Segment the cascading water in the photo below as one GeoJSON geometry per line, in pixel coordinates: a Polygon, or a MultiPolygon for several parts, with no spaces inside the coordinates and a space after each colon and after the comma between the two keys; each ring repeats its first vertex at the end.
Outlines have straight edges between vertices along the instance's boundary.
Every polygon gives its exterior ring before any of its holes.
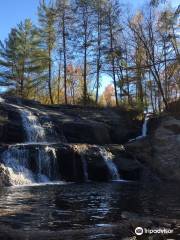
{"type": "Polygon", "coordinates": [[[142,137],[146,137],[147,135],[147,126],[149,118],[149,117],[148,113],[145,117],[142,129],[142,137]]]}
{"type": "Polygon", "coordinates": [[[11,178],[11,184],[16,185],[29,184],[37,182],[48,182],[51,180],[55,180],[56,176],[57,176],[56,171],[56,153],[53,147],[44,146],[47,144],[45,130],[39,121],[38,117],[33,112],[26,108],[18,105],[10,104],[11,106],[15,107],[19,110],[21,117],[24,130],[26,134],[26,142],[23,144],[12,145],[3,153],[1,158],[7,169],[11,178]],[[30,159],[31,151],[27,148],[33,146],[36,150],[37,153],[35,158],[33,160],[36,167],[36,171],[31,172],[30,159]]]}
{"type": "Polygon", "coordinates": [[[147,136],[147,126],[149,118],[149,114],[146,114],[143,124],[142,128],[142,132],[140,136],[139,136],[134,139],[139,139],[143,138],[147,136]]]}
{"type": "MultiPolygon", "coordinates": [[[[51,122],[49,116],[45,113],[33,108],[23,106],[21,103],[17,104],[11,104],[7,103],[12,107],[18,109],[21,116],[23,126],[26,136],[25,143],[10,145],[7,150],[4,151],[1,156],[1,160],[4,164],[7,169],[8,170],[12,185],[23,185],[35,183],[41,183],[60,180],[61,178],[60,173],[59,175],[60,168],[58,164],[56,153],[56,149],[54,144],[57,143],[57,136],[54,130],[55,128],[51,122]],[[39,120],[38,114],[40,114],[44,117],[39,120]],[[43,125],[40,123],[43,122],[43,125]]],[[[99,152],[103,159],[108,169],[112,180],[119,180],[120,178],[118,171],[116,166],[112,160],[112,156],[110,152],[103,148],[99,148],[99,152]]],[[[88,167],[88,163],[83,153],[81,157],[82,164],[82,168],[85,182],[89,181],[88,167]]],[[[75,171],[76,173],[76,162],[77,161],[73,162],[75,171]]]]}
{"type": "Polygon", "coordinates": [[[141,135],[133,139],[130,139],[129,142],[131,142],[135,140],[137,140],[143,138],[147,136],[147,127],[149,119],[149,116],[151,115],[147,114],[146,113],[142,127],[142,130],[141,135]]]}
{"type": "Polygon", "coordinates": [[[38,148],[38,159],[37,157],[38,165],[38,171],[39,181],[43,180],[43,182],[47,180],[45,179],[51,180],[55,180],[55,179],[57,176],[57,171],[56,173],[57,167],[57,165],[56,158],[57,160],[55,148],[47,146],[44,148],[38,148]]]}
{"type": "Polygon", "coordinates": [[[10,146],[2,155],[2,159],[9,173],[10,177],[10,181],[12,185],[17,185],[30,184],[34,182],[35,182],[34,176],[30,169],[29,171],[28,160],[29,151],[22,146],[20,147],[22,148],[18,148],[15,146],[10,146]]]}
{"type": "Polygon", "coordinates": [[[120,176],[117,168],[115,164],[112,159],[112,154],[109,152],[105,150],[107,149],[101,148],[100,149],[100,153],[103,158],[106,165],[108,169],[111,176],[111,179],[114,180],[120,180],[120,176]]]}
{"type": "Polygon", "coordinates": [[[41,125],[39,121],[37,116],[36,116],[29,110],[22,108],[20,108],[20,112],[22,119],[23,126],[25,130],[27,137],[27,141],[31,143],[32,142],[36,143],[39,142],[45,142],[46,137],[44,129],[41,125]]]}
{"type": "Polygon", "coordinates": [[[52,180],[56,180],[57,175],[56,173],[57,165],[56,160],[55,149],[52,147],[50,147],[42,145],[35,148],[35,151],[34,158],[32,157],[31,148],[35,146],[35,145],[26,144],[26,145],[21,144],[19,145],[15,145],[9,146],[9,147],[2,155],[2,159],[4,164],[7,168],[8,171],[11,178],[11,184],[14,185],[19,185],[30,184],[38,182],[48,182],[52,180]],[[35,170],[31,171],[32,166],[31,165],[35,159],[35,163],[32,164],[35,165],[35,170]]]}

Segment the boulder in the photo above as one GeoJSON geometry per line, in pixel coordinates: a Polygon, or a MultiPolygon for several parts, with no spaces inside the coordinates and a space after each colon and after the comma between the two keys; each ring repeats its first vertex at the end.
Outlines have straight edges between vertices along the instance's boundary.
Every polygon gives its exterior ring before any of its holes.
{"type": "Polygon", "coordinates": [[[141,163],[137,161],[138,160],[126,151],[123,145],[108,145],[106,148],[107,150],[111,152],[113,157],[112,156],[113,161],[116,165],[119,171],[119,173],[122,179],[131,180],[140,180],[144,174],[147,171],[141,163]]]}
{"type": "Polygon", "coordinates": [[[149,125],[149,133],[148,137],[131,142],[125,145],[126,150],[132,155],[130,156],[135,156],[139,161],[149,167],[149,168],[163,179],[175,181],[180,181],[180,118],[168,113],[161,115],[161,117],[150,120],[149,125]]]}

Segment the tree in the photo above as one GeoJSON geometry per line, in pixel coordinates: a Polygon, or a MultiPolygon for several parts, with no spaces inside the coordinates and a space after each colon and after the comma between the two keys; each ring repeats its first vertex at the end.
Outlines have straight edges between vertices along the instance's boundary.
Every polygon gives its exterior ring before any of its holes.
{"type": "Polygon", "coordinates": [[[67,97],[67,54],[69,49],[68,40],[69,33],[71,29],[71,27],[73,23],[72,18],[73,20],[71,5],[70,7],[70,2],[67,0],[57,0],[56,3],[57,16],[58,30],[58,35],[57,33],[58,39],[59,41],[62,46],[63,60],[64,78],[64,96],[65,104],[69,103],[68,102],[67,97]]]}
{"type": "Polygon", "coordinates": [[[120,8],[119,1],[115,0],[108,0],[106,6],[106,22],[108,33],[107,31],[108,45],[109,43],[107,54],[108,52],[107,59],[111,66],[111,71],[113,80],[115,95],[116,105],[118,105],[118,94],[116,78],[116,52],[119,50],[117,42],[119,38],[119,34],[122,30],[119,19],[120,15],[120,8]]]}
{"type": "Polygon", "coordinates": [[[51,104],[55,103],[54,102],[53,100],[52,89],[52,67],[53,63],[52,58],[52,53],[54,48],[55,42],[55,28],[54,28],[56,17],[56,13],[54,7],[52,3],[50,3],[47,5],[44,0],[42,0],[38,9],[39,21],[41,27],[40,30],[42,42],[44,49],[45,52],[47,52],[48,58],[47,57],[48,69],[48,84],[49,96],[51,104]]]}
{"type": "Polygon", "coordinates": [[[145,50],[146,54],[147,63],[149,66],[152,74],[158,87],[159,92],[162,98],[164,104],[166,109],[168,106],[167,100],[165,97],[164,91],[162,85],[160,75],[160,73],[158,69],[158,62],[160,65],[161,61],[160,62],[158,58],[159,58],[159,48],[157,53],[155,50],[156,50],[155,45],[156,47],[156,35],[155,31],[156,29],[155,24],[155,20],[153,20],[152,10],[150,8],[150,12],[148,17],[143,22],[143,18],[139,21],[133,21],[129,22],[129,25],[136,38],[140,40],[139,41],[142,45],[145,50]]]}
{"type": "Polygon", "coordinates": [[[112,106],[113,104],[113,99],[115,90],[114,92],[114,86],[111,84],[109,84],[105,89],[103,94],[106,102],[107,107],[108,106],[112,106]]]}
{"type": "Polygon", "coordinates": [[[102,67],[102,65],[104,42],[103,40],[105,36],[105,18],[106,14],[105,9],[105,5],[106,1],[102,0],[93,1],[93,8],[95,12],[95,18],[94,25],[96,33],[94,50],[95,52],[95,56],[96,74],[96,104],[98,104],[99,93],[100,83],[100,74],[102,67]]]}
{"type": "Polygon", "coordinates": [[[92,21],[93,21],[92,2],[89,0],[76,0],[75,4],[75,8],[74,8],[76,16],[76,38],[77,42],[76,42],[79,49],[79,54],[82,55],[83,61],[83,83],[84,81],[83,88],[83,99],[84,105],[86,105],[88,100],[88,89],[87,85],[88,65],[88,55],[91,50],[93,38],[93,33],[94,31],[92,21]]]}
{"type": "Polygon", "coordinates": [[[29,90],[36,86],[43,77],[42,73],[46,69],[47,65],[43,59],[47,56],[40,47],[40,40],[37,28],[32,25],[31,21],[28,18],[24,23],[20,23],[16,28],[12,29],[7,40],[6,40],[4,44],[1,41],[0,56],[0,64],[3,68],[3,71],[1,71],[0,76],[3,78],[16,89],[17,94],[23,97],[27,97],[29,90]]]}

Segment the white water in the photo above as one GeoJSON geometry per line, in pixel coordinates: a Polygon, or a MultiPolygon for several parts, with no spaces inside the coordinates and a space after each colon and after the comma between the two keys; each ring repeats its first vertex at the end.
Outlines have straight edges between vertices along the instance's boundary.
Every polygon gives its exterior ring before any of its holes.
{"type": "Polygon", "coordinates": [[[112,179],[113,180],[120,180],[120,176],[117,168],[115,164],[112,159],[112,154],[109,152],[105,150],[107,149],[101,148],[100,149],[100,153],[103,158],[106,165],[107,166],[112,179]]]}
{"type": "MultiPolygon", "coordinates": [[[[2,154],[2,158],[3,162],[9,173],[11,180],[12,185],[24,185],[38,183],[48,183],[51,181],[57,180],[57,176],[60,177],[58,174],[57,163],[56,149],[52,147],[47,146],[46,135],[45,128],[41,124],[38,118],[38,116],[33,113],[35,110],[31,111],[30,109],[25,107],[12,104],[8,104],[16,108],[19,110],[22,120],[23,127],[27,138],[25,143],[12,145],[2,154]],[[33,163],[36,169],[36,170],[31,171],[32,166],[28,165],[33,163]],[[33,153],[31,152],[32,150],[31,146],[33,146],[33,153]],[[32,159],[32,153],[34,159],[32,159]]],[[[109,170],[112,180],[119,180],[120,178],[117,168],[112,159],[112,154],[101,147],[100,152],[109,170]]],[[[88,166],[87,161],[83,155],[82,158],[82,164],[85,182],[89,181],[88,170],[88,166]]],[[[56,135],[53,130],[50,135],[53,141],[56,142],[56,135]]]]}
{"type": "Polygon", "coordinates": [[[147,126],[149,118],[149,115],[146,115],[144,121],[142,129],[142,137],[146,137],[147,135],[147,126]]]}
{"type": "Polygon", "coordinates": [[[42,175],[44,176],[48,176],[49,179],[53,179],[54,175],[55,177],[56,169],[56,153],[55,148],[46,146],[45,148],[38,148],[38,173],[41,180],[42,175]]]}
{"type": "Polygon", "coordinates": [[[28,109],[14,104],[9,104],[12,106],[18,108],[22,119],[22,123],[26,134],[26,142],[23,144],[18,144],[10,146],[3,154],[2,157],[3,162],[7,168],[10,176],[12,185],[22,185],[31,184],[37,182],[49,182],[51,177],[52,178],[53,172],[52,168],[55,167],[56,157],[55,153],[55,149],[46,147],[44,150],[43,144],[46,142],[46,136],[45,131],[43,127],[40,123],[38,117],[32,112],[28,109]],[[34,160],[38,169],[37,168],[37,173],[33,173],[29,168],[29,161],[30,151],[24,146],[33,145],[37,144],[43,145],[36,148],[38,154],[34,160]]]}
{"type": "Polygon", "coordinates": [[[30,169],[29,163],[30,153],[30,149],[25,148],[24,145],[11,145],[2,155],[3,162],[9,173],[12,185],[23,185],[30,184],[38,182],[44,183],[49,182],[54,177],[56,169],[56,160],[55,149],[51,147],[38,147],[36,150],[35,158],[36,164],[36,169],[37,167],[36,173],[33,173],[30,169]]]}
{"type": "Polygon", "coordinates": [[[46,137],[44,128],[41,125],[39,121],[37,116],[34,115],[31,111],[24,108],[20,108],[19,107],[22,120],[23,126],[27,136],[27,141],[31,143],[32,142],[36,143],[40,142],[44,142],[46,141],[46,137]]]}
{"type": "Polygon", "coordinates": [[[130,139],[129,142],[131,142],[135,140],[137,140],[143,138],[147,136],[147,129],[148,131],[147,127],[149,119],[149,116],[151,115],[147,114],[146,115],[142,126],[141,135],[133,139],[130,139]]]}
{"type": "Polygon", "coordinates": [[[20,149],[12,146],[2,154],[3,163],[4,163],[6,168],[9,173],[11,185],[17,185],[30,184],[34,182],[35,182],[34,176],[32,172],[28,169],[28,154],[29,154],[27,150],[23,148],[20,149]]]}

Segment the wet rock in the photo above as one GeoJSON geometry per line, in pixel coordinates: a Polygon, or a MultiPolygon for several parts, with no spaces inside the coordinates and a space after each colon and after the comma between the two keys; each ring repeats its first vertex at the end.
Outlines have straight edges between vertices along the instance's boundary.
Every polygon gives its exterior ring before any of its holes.
{"type": "Polygon", "coordinates": [[[9,171],[8,170],[4,165],[5,164],[0,164],[0,187],[7,186],[11,186],[10,179],[9,171]]]}

